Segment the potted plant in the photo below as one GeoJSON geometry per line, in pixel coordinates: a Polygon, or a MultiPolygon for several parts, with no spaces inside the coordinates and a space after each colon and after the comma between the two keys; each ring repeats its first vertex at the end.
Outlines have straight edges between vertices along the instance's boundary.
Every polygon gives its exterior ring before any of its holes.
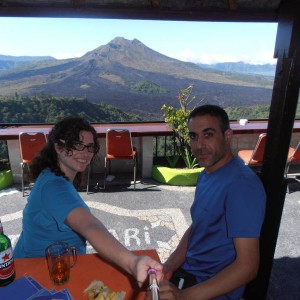
{"type": "Polygon", "coordinates": [[[187,121],[191,110],[188,108],[191,102],[195,100],[195,96],[192,95],[193,85],[189,84],[188,88],[181,89],[177,99],[179,100],[180,106],[178,110],[171,106],[162,105],[164,121],[168,123],[173,130],[175,139],[175,145],[177,154],[171,157],[167,155],[166,159],[169,163],[169,167],[165,167],[154,165],[152,172],[152,177],[158,181],[174,185],[195,185],[199,174],[204,169],[199,167],[196,158],[192,155],[189,139],[187,121]],[[177,168],[177,163],[181,157],[184,162],[186,168],[177,168]]]}
{"type": "Polygon", "coordinates": [[[9,168],[9,163],[5,160],[0,160],[0,190],[2,190],[13,185],[13,179],[12,172],[9,168]]]}

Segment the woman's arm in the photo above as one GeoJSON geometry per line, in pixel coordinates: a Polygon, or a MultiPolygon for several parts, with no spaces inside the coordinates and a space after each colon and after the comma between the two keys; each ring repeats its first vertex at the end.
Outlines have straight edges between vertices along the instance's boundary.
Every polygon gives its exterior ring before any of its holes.
{"type": "Polygon", "coordinates": [[[112,236],[103,224],[103,223],[82,207],[78,207],[71,211],[64,222],[75,231],[84,237],[102,257],[116,264],[135,277],[140,285],[146,280],[148,268],[153,268],[157,270],[159,279],[162,275],[162,267],[159,263],[147,256],[136,256],[112,236]]]}

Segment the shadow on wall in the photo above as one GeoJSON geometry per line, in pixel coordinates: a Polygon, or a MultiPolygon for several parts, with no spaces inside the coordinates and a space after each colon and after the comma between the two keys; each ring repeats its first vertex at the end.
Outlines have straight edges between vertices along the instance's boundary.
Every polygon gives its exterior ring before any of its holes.
{"type": "Polygon", "coordinates": [[[300,299],[300,257],[293,258],[287,257],[282,258],[274,260],[273,265],[271,276],[269,284],[269,289],[268,294],[272,300],[295,300],[300,299]]]}

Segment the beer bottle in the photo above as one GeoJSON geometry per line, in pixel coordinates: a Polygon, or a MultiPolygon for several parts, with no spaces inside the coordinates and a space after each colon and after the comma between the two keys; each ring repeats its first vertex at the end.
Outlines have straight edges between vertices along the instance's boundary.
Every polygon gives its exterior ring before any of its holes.
{"type": "Polygon", "coordinates": [[[13,255],[10,239],[4,234],[2,224],[0,219],[0,286],[4,286],[10,283],[14,280],[15,276],[15,271],[13,255]]]}

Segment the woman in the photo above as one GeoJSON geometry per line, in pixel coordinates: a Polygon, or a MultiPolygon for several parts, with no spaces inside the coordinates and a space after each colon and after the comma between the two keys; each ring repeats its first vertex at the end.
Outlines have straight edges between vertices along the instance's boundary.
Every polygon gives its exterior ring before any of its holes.
{"type": "Polygon", "coordinates": [[[47,143],[30,165],[30,173],[35,183],[23,212],[23,229],[14,251],[14,258],[27,257],[41,257],[45,255],[45,247],[56,241],[64,241],[77,248],[78,254],[86,253],[86,239],[100,255],[118,265],[137,279],[140,285],[146,278],[149,267],[157,269],[161,274],[161,265],[149,257],[143,256],[136,256],[117,241],[97,218],[92,215],[89,209],[77,192],[74,185],[79,183],[81,174],[86,168],[99,149],[96,131],[87,121],[78,117],[68,117],[56,124],[49,134],[47,143]]]}

